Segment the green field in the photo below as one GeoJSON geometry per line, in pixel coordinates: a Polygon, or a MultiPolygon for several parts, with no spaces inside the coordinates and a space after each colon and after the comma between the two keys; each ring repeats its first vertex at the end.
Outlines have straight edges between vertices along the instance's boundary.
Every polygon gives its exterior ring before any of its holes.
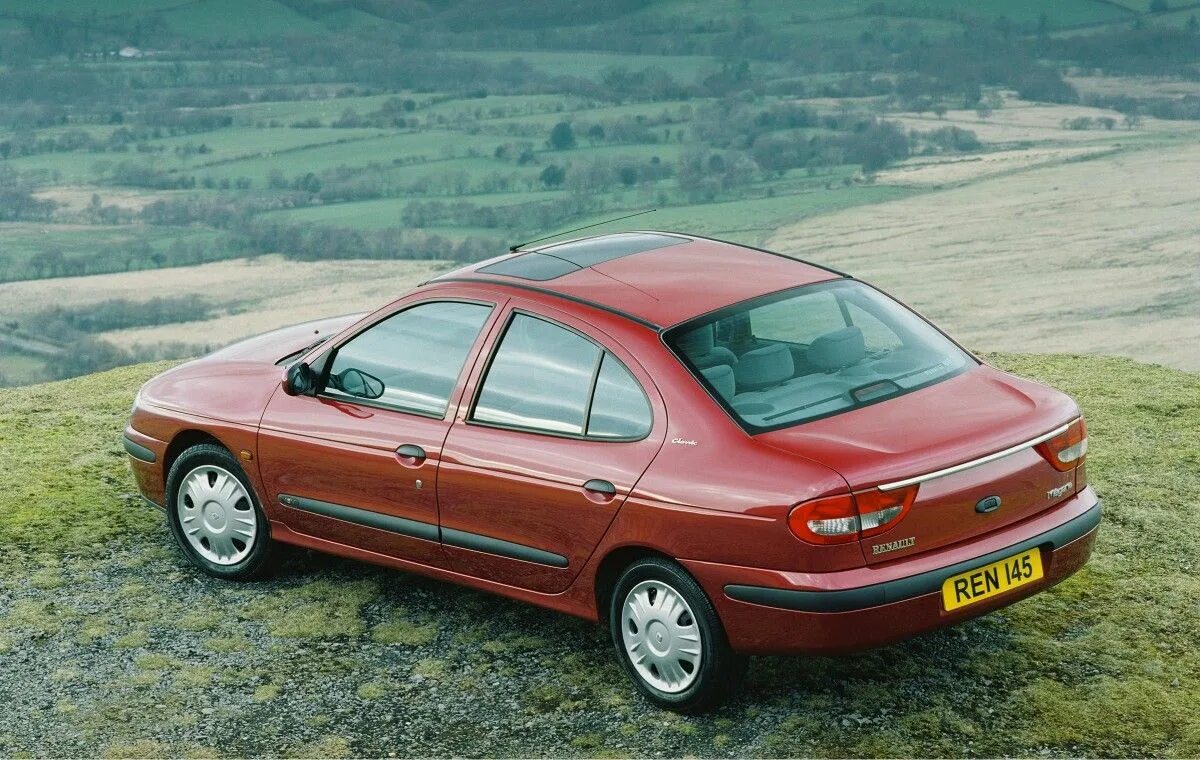
{"type": "MultiPolygon", "coordinates": [[[[901,14],[894,22],[902,25],[905,16],[978,16],[988,18],[1006,17],[1014,21],[1036,23],[1044,13],[1052,26],[1064,26],[1109,21],[1132,15],[1113,3],[1102,0],[1055,0],[1049,3],[1038,0],[1007,0],[988,2],[963,3],[958,0],[892,0],[882,5],[889,10],[901,14]]],[[[806,0],[802,3],[783,3],[772,0],[750,0],[738,4],[737,13],[770,24],[839,20],[855,14],[868,13],[881,4],[873,0],[806,0]]],[[[648,15],[670,15],[693,21],[697,19],[722,15],[729,12],[729,8],[699,0],[668,0],[641,11],[648,15]]]]}
{"type": "Polygon", "coordinates": [[[180,165],[222,162],[241,157],[278,153],[305,147],[323,146],[381,136],[391,130],[365,129],[310,128],[306,129],[233,127],[224,129],[146,141],[147,146],[162,147],[165,152],[160,154],[166,163],[174,162],[180,165]],[[188,146],[197,147],[202,144],[210,151],[204,154],[196,154],[185,160],[175,157],[175,149],[188,146]]]}
{"type": "Polygon", "coordinates": [[[339,143],[256,156],[195,170],[198,176],[235,179],[239,177],[250,177],[258,188],[263,187],[271,171],[278,171],[290,177],[310,172],[318,172],[343,166],[392,165],[401,162],[420,163],[465,156],[472,152],[487,156],[503,141],[497,137],[440,131],[397,133],[349,140],[339,143]]]}
{"type": "Polygon", "coordinates": [[[0,348],[0,373],[3,379],[0,384],[17,386],[40,382],[45,376],[45,363],[42,359],[9,349],[0,348]]]}
{"type": "Polygon", "coordinates": [[[0,223],[0,239],[4,240],[0,252],[0,283],[29,277],[28,265],[36,257],[57,252],[59,260],[75,266],[70,272],[81,274],[103,273],[156,266],[153,262],[142,258],[139,247],[145,245],[151,253],[164,254],[173,242],[212,243],[220,234],[215,230],[134,225],[107,226],[97,225],[66,225],[23,223],[0,223]]]}
{"type": "Polygon", "coordinates": [[[418,103],[429,103],[430,95],[389,94],[381,95],[259,102],[247,103],[221,107],[215,110],[232,116],[236,124],[247,125],[275,121],[284,126],[315,118],[324,125],[340,117],[348,108],[364,114],[377,110],[391,98],[411,98],[418,103]]]}
{"type": "Polygon", "coordinates": [[[35,13],[64,14],[71,16],[84,16],[95,14],[101,17],[155,12],[192,4],[193,0],[7,0],[3,5],[3,12],[19,15],[35,13]]]}
{"type": "Polygon", "coordinates": [[[272,37],[291,36],[299,37],[324,34],[329,30],[322,25],[307,18],[274,0],[208,0],[204,3],[185,3],[164,12],[160,15],[171,30],[179,34],[203,40],[259,40],[272,37]]]}
{"type": "MultiPolygon", "coordinates": [[[[638,228],[684,231],[753,244],[761,243],[786,220],[798,220],[808,216],[858,205],[882,202],[911,194],[911,190],[890,186],[839,187],[839,188],[773,197],[665,207],[630,222],[638,228]]],[[[619,214],[614,212],[580,220],[580,225],[601,221],[619,214]]]]}
{"type": "MultiPolygon", "coordinates": [[[[413,198],[386,198],[374,200],[324,205],[270,212],[267,217],[285,219],[293,222],[370,229],[405,226],[400,218],[403,209],[413,198]]],[[[455,196],[429,199],[471,203],[483,206],[501,206],[557,200],[567,197],[566,191],[538,191],[455,196]]],[[[481,228],[453,228],[454,232],[450,233],[448,228],[429,228],[425,231],[457,236],[469,233],[492,237],[502,233],[494,229],[481,228]]]]}
{"type": "Polygon", "coordinates": [[[507,62],[518,58],[537,70],[556,75],[596,78],[613,68],[632,70],[656,67],[667,71],[681,81],[688,82],[720,68],[720,60],[711,57],[695,56],[624,55],[616,53],[533,51],[458,51],[457,55],[493,62],[507,62]]]}

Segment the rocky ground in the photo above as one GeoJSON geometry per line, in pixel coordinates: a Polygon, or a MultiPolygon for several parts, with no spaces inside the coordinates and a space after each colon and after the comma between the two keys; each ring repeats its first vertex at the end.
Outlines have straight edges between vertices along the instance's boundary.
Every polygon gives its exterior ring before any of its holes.
{"type": "Polygon", "coordinates": [[[0,745],[3,756],[449,756],[680,756],[1195,755],[1200,752],[1200,649],[1196,645],[1200,524],[1189,518],[1200,490],[1200,377],[1118,359],[1005,356],[1001,363],[1074,392],[1089,415],[1091,478],[1106,499],[1106,519],[1093,561],[1080,575],[1044,594],[968,624],[877,651],[840,659],[756,658],[743,693],[715,714],[688,718],[657,710],[638,697],[619,670],[605,630],[582,621],[420,577],[298,551],[267,581],[240,585],[207,578],[182,562],[159,513],[136,497],[118,440],[133,392],[160,365],[128,368],[77,380],[5,392],[0,409],[0,445],[8,460],[0,475],[0,745]]]}

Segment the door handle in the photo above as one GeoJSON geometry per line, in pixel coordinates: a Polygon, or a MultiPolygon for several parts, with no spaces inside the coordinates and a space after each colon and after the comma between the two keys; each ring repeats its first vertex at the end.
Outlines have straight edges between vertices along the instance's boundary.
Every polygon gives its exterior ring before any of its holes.
{"type": "Polygon", "coordinates": [[[427,454],[423,448],[414,444],[405,444],[400,446],[396,450],[396,454],[404,464],[420,464],[427,458],[427,454]]]}
{"type": "Polygon", "coordinates": [[[597,479],[592,479],[583,484],[584,490],[592,493],[609,497],[614,497],[616,494],[616,488],[612,483],[605,480],[597,479]]]}

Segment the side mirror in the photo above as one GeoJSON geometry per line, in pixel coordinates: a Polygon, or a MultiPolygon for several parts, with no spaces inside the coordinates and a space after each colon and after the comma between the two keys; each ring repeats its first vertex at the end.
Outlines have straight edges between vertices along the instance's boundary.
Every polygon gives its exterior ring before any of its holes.
{"type": "Polygon", "coordinates": [[[377,399],[384,394],[384,384],[382,380],[370,374],[355,368],[347,368],[330,379],[342,392],[358,398],[377,399]]]}
{"type": "Polygon", "coordinates": [[[283,385],[283,390],[290,395],[312,396],[316,395],[319,378],[316,372],[306,363],[301,362],[293,365],[288,369],[283,385]]]}

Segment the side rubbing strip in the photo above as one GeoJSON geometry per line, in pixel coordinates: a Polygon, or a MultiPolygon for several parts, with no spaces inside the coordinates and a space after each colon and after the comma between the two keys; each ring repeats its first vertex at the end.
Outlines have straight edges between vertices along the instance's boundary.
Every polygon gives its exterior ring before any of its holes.
{"type": "Polygon", "coordinates": [[[154,463],[157,457],[153,451],[135,442],[129,438],[123,436],[123,444],[127,453],[134,458],[147,463],[154,463]]]}
{"type": "Polygon", "coordinates": [[[566,557],[550,552],[503,540],[458,530],[442,528],[442,539],[445,544],[458,547],[540,564],[563,568],[569,565],[566,557]]]}
{"type": "Polygon", "coordinates": [[[436,542],[439,540],[438,526],[428,523],[384,514],[368,510],[285,494],[279,497],[280,503],[285,506],[337,519],[402,535],[436,542]]]}

